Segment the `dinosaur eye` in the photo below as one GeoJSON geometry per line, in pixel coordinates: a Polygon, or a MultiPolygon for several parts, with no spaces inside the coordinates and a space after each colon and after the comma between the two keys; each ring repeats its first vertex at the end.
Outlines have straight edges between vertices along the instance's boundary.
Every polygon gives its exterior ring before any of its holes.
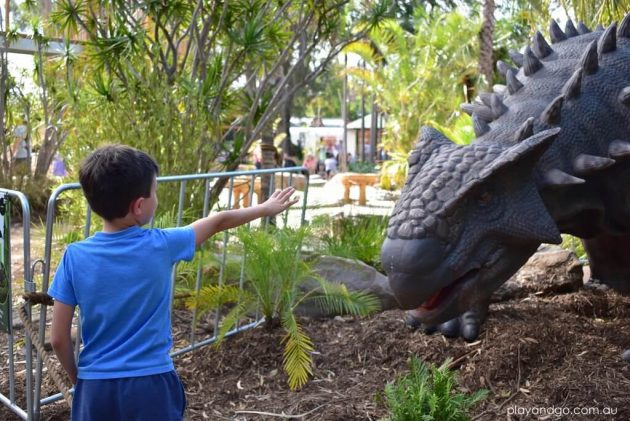
{"type": "Polygon", "coordinates": [[[478,196],[477,201],[480,206],[486,206],[490,204],[492,200],[492,196],[489,192],[485,191],[478,196]]]}

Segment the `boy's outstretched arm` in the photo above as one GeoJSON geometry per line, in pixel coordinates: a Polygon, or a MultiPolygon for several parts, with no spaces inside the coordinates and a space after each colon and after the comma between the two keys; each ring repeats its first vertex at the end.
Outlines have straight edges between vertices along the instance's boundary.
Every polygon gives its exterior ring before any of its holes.
{"type": "Polygon", "coordinates": [[[197,247],[216,233],[245,224],[257,218],[268,216],[273,216],[285,210],[297,202],[299,198],[291,199],[291,195],[296,191],[293,187],[288,187],[282,190],[275,191],[266,202],[252,207],[223,211],[207,217],[197,220],[190,225],[195,233],[195,243],[197,247]]]}
{"type": "Polygon", "coordinates": [[[51,331],[51,344],[62,366],[67,373],[73,385],[77,383],[77,370],[71,336],[72,321],[74,313],[74,307],[55,300],[53,308],[53,313],[51,331]]]}

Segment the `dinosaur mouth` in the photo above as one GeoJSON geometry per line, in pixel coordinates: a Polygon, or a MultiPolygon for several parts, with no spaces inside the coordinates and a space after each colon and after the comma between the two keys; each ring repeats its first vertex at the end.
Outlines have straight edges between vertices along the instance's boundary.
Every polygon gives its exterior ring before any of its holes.
{"type": "Polygon", "coordinates": [[[478,269],[472,269],[446,287],[440,289],[430,296],[425,302],[421,304],[419,310],[423,310],[427,312],[432,311],[439,307],[442,304],[448,301],[460,291],[465,284],[475,279],[480,270],[478,269]]]}

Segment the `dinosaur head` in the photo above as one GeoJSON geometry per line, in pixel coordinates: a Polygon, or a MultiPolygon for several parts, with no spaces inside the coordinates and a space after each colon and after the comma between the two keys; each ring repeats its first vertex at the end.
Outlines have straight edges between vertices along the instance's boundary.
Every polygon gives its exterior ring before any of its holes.
{"type": "Polygon", "coordinates": [[[418,308],[424,323],[438,323],[451,319],[466,310],[489,290],[494,289],[510,277],[528,258],[542,242],[555,243],[560,242],[559,231],[545,208],[536,186],[534,166],[551,142],[559,134],[559,128],[540,132],[512,146],[507,146],[496,143],[474,143],[468,146],[458,146],[434,129],[424,127],[416,147],[409,157],[409,176],[391,217],[387,235],[381,251],[382,264],[388,275],[390,285],[402,308],[418,308]]]}

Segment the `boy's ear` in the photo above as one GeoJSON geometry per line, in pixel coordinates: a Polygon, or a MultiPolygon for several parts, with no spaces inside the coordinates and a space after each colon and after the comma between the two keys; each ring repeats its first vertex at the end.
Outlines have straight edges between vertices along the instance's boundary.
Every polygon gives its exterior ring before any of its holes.
{"type": "Polygon", "coordinates": [[[141,206],[142,202],[144,201],[144,197],[139,197],[131,202],[130,207],[130,211],[133,215],[138,216],[142,213],[141,206]]]}

